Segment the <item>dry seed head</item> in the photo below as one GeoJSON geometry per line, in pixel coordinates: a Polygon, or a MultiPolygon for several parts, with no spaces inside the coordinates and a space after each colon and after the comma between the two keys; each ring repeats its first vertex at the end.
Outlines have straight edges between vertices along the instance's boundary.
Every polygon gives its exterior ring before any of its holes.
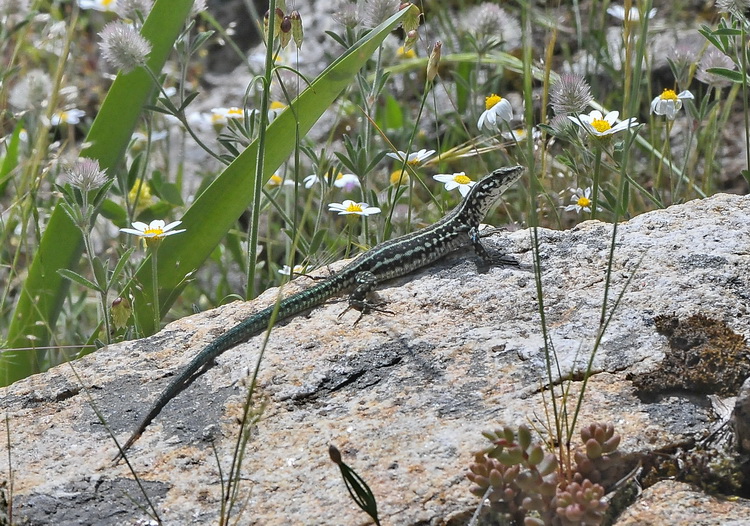
{"type": "Polygon", "coordinates": [[[135,21],[140,19],[141,16],[144,20],[151,11],[153,4],[152,0],[118,0],[117,5],[115,10],[118,15],[123,18],[135,21]]]}
{"type": "Polygon", "coordinates": [[[88,192],[102,187],[108,180],[106,173],[106,169],[101,170],[98,160],[82,157],[77,160],[74,165],[66,170],[64,181],[84,192],[88,192]]]}
{"type": "Polygon", "coordinates": [[[556,115],[566,115],[580,113],[584,112],[586,108],[593,99],[590,88],[583,76],[576,74],[563,74],[553,85],[550,90],[550,103],[556,115]]]}
{"type": "Polygon", "coordinates": [[[298,49],[301,49],[304,33],[302,20],[300,15],[298,11],[294,10],[290,15],[291,22],[292,26],[291,28],[292,36],[298,49]]]}
{"type": "Polygon", "coordinates": [[[373,27],[377,26],[392,16],[398,11],[400,4],[400,0],[365,0],[362,10],[362,22],[367,27],[373,27]]]}
{"type": "Polygon", "coordinates": [[[116,69],[120,70],[124,73],[128,73],[140,66],[145,65],[147,56],[151,50],[150,43],[130,25],[122,21],[115,21],[107,24],[100,33],[102,41],[102,54],[106,61],[116,69]]]}
{"type": "Polygon", "coordinates": [[[723,68],[733,70],[737,69],[735,63],[728,57],[712,45],[703,55],[700,61],[695,75],[698,80],[704,83],[717,87],[726,87],[731,85],[731,81],[707,70],[714,68],[723,68]]]}

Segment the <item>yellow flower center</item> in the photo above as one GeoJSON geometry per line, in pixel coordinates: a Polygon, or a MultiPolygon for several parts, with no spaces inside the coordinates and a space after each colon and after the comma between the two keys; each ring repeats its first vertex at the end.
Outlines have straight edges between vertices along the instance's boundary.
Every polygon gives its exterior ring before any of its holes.
{"type": "Polygon", "coordinates": [[[488,110],[503,100],[499,95],[495,94],[491,94],[490,96],[486,97],[485,103],[486,107],[486,110],[488,110]]]}
{"type": "Polygon", "coordinates": [[[588,197],[582,196],[580,196],[577,201],[577,205],[583,208],[589,207],[591,205],[591,201],[588,197]]]}
{"type": "Polygon", "coordinates": [[[591,122],[591,126],[600,133],[604,132],[611,129],[611,125],[606,120],[600,119],[595,119],[591,122]]]}
{"type": "Polygon", "coordinates": [[[347,206],[346,211],[355,213],[358,212],[363,212],[363,208],[358,204],[353,202],[347,206]]]}
{"type": "Polygon", "coordinates": [[[408,59],[415,58],[416,54],[414,50],[413,49],[405,50],[404,46],[402,46],[398,48],[397,53],[396,53],[398,57],[404,59],[408,59]]]}
{"type": "Polygon", "coordinates": [[[163,229],[159,228],[148,228],[144,230],[144,234],[148,235],[149,234],[153,234],[155,238],[156,237],[160,237],[164,233],[163,229]]]}
{"type": "Polygon", "coordinates": [[[116,2],[116,0],[102,0],[102,5],[106,7],[116,2]]]}
{"type": "Polygon", "coordinates": [[[463,185],[471,183],[471,179],[467,176],[463,174],[459,174],[454,176],[454,181],[459,184],[463,185]]]}
{"type": "Polygon", "coordinates": [[[274,174],[269,178],[268,185],[273,186],[278,186],[282,184],[282,179],[279,175],[275,174],[274,174]]]}
{"type": "Polygon", "coordinates": [[[234,107],[232,107],[228,109],[226,116],[229,117],[242,117],[243,115],[243,110],[240,108],[234,107]]]}
{"type": "Polygon", "coordinates": [[[662,94],[660,95],[660,99],[663,100],[668,100],[677,101],[678,97],[675,91],[670,89],[664,89],[662,94]]]}
{"type": "Polygon", "coordinates": [[[270,110],[278,110],[286,108],[286,106],[284,103],[277,101],[272,101],[270,105],[270,110]]]}
{"type": "Polygon", "coordinates": [[[390,183],[393,185],[403,185],[408,184],[409,180],[409,174],[405,171],[399,169],[394,171],[390,175],[390,183]]]}

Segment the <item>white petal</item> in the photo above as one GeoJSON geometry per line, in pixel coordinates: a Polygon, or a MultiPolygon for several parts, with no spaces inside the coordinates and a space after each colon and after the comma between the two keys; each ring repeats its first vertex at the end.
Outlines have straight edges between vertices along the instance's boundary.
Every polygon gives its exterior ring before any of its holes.
{"type": "Polygon", "coordinates": [[[168,231],[181,224],[183,222],[181,221],[175,221],[163,227],[163,229],[164,231],[168,231]]]}
{"type": "Polygon", "coordinates": [[[495,105],[492,109],[494,110],[494,114],[498,116],[502,120],[506,122],[510,122],[513,117],[513,111],[512,106],[507,99],[503,99],[495,105]]]}
{"type": "Polygon", "coordinates": [[[651,102],[650,109],[651,107],[651,113],[659,114],[659,110],[657,109],[660,101],[660,96],[656,96],[651,102]]]}

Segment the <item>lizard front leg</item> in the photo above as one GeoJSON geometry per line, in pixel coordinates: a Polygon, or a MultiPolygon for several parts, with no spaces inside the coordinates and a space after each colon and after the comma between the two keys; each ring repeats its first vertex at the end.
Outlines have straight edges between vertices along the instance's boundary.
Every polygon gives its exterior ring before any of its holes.
{"type": "Polygon", "coordinates": [[[481,235],[479,232],[477,227],[473,226],[468,231],[469,238],[475,252],[482,261],[482,265],[485,267],[496,265],[506,265],[519,266],[519,263],[514,259],[508,256],[502,255],[492,255],[480,241],[481,235]]]}

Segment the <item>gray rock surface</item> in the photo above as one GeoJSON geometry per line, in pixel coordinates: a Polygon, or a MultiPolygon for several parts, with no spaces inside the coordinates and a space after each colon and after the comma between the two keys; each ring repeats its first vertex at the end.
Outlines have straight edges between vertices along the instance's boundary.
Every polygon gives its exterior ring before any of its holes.
{"type": "MultiPolygon", "coordinates": [[[[505,424],[530,423],[545,430],[546,370],[529,230],[490,237],[487,242],[517,258],[521,267],[498,267],[479,274],[473,257],[461,253],[417,274],[381,286],[377,293],[393,314],[372,313],[354,325],[356,311],[338,318],[346,303],[333,301],[272,330],[259,373],[255,404],[260,412],[247,444],[239,493],[240,524],[366,524],[368,518],[351,502],[335,465],[328,459],[328,446],[333,443],[375,492],[383,524],[464,524],[478,503],[465,476],[473,453],[488,445],[480,432],[505,424]]],[[[722,345],[730,340],[737,368],[749,363],[743,336],[750,332],[750,197],[721,195],[642,215],[618,226],[607,309],[611,319],[595,357],[579,424],[610,421],[622,436],[621,453],[633,462],[700,441],[716,418],[706,394],[732,394],[725,377],[705,365],[722,345]],[[688,371],[700,389],[681,376],[674,358],[677,348],[691,357],[688,371]],[[677,344],[682,329],[707,334],[699,343],[677,344]],[[704,366],[706,375],[693,375],[704,366]]],[[[277,290],[271,290],[252,303],[235,303],[174,322],[150,338],[110,346],[72,364],[26,379],[0,391],[10,430],[10,453],[5,432],[1,437],[0,474],[7,480],[12,466],[14,519],[32,524],[147,524],[147,517],[128,497],[143,505],[144,499],[126,466],[110,463],[117,450],[92,408],[96,405],[118,438],[123,441],[175,371],[219,333],[276,299],[277,290]]],[[[264,338],[257,336],[220,356],[217,364],[168,405],[128,454],[164,524],[218,524],[222,476],[228,473],[248,382],[264,338]]],[[[539,230],[544,307],[549,336],[573,395],[577,392],[598,331],[613,226],[590,220],[567,232],[539,230]]],[[[723,517],[746,516],[747,501],[722,502],[722,513],[714,512],[713,499],[695,498],[684,514],[696,513],[704,524],[720,524],[723,517]]],[[[678,501],[661,498],[662,515],[646,505],[642,512],[665,518],[678,501]]],[[[285,288],[287,293],[309,285],[309,278],[300,278],[285,288]]],[[[621,524],[666,524],[628,517],[621,524]]]]}

